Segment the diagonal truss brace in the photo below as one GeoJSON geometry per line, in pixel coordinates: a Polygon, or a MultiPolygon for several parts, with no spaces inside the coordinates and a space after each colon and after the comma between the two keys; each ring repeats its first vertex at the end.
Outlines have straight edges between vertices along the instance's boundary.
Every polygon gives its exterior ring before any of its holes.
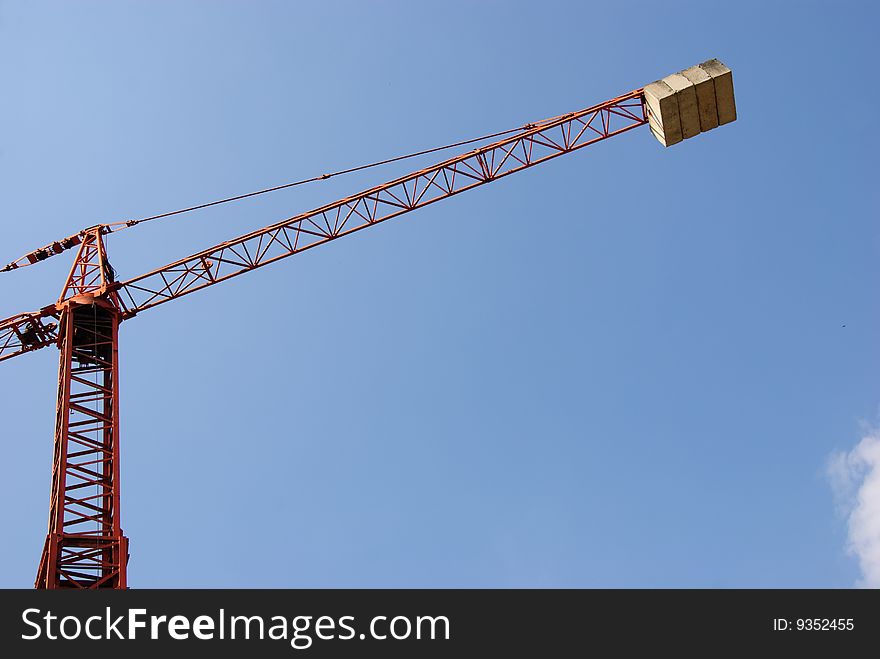
{"type": "Polygon", "coordinates": [[[58,303],[59,317],[58,341],[60,352],[53,463],[48,530],[35,584],[42,589],[77,588],[127,588],[128,541],[121,531],[119,509],[119,458],[118,327],[121,320],[115,292],[107,286],[112,283],[112,270],[106,260],[100,227],[85,236],[58,303]]]}
{"type": "Polygon", "coordinates": [[[221,244],[120,284],[118,291],[124,318],[182,296],[449,197],[617,135],[647,123],[641,89],[613,100],[533,126],[518,134],[395,180],[221,244]]]}
{"type": "Polygon", "coordinates": [[[122,283],[116,281],[99,241],[93,240],[104,231],[100,226],[83,232],[79,255],[58,304],[30,313],[20,314],[0,321],[0,361],[59,342],[58,325],[60,304],[65,299],[86,291],[114,293],[113,302],[121,311],[121,321],[139,312],[433,203],[647,124],[643,89],[638,89],[606,102],[575,112],[528,126],[520,133],[338,201],[236,238],[122,283]],[[105,267],[95,267],[100,260],[105,267]]]}

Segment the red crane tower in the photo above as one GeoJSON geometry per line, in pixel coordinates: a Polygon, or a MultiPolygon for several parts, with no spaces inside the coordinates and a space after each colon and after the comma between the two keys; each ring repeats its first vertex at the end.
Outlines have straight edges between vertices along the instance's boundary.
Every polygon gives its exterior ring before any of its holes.
{"type": "Polygon", "coordinates": [[[36,588],[127,588],[128,541],[120,526],[119,362],[118,325],[153,307],[484,184],[647,124],[664,147],[736,119],[731,71],[714,59],[605,102],[504,133],[507,137],[413,173],[220,244],[128,280],[118,281],[107,257],[102,236],[159,217],[97,225],[28,254],[3,268],[7,271],[36,263],[75,246],[79,249],[58,301],[33,312],[15,315],[0,322],[0,361],[54,344],[60,351],[48,533],[36,577],[36,588]]]}

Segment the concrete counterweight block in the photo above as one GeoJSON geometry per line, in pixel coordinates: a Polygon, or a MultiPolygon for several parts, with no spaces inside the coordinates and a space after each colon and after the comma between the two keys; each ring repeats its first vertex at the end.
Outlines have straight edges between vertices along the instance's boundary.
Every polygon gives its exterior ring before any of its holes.
{"type": "Polygon", "coordinates": [[[716,98],[719,126],[736,120],[736,112],[732,74],[730,69],[715,58],[703,63],[699,66],[713,78],[716,98]]]}
{"type": "Polygon", "coordinates": [[[678,102],[674,91],[664,81],[658,81],[647,85],[644,89],[649,126],[657,139],[665,146],[670,146],[683,140],[678,111],[678,102]]]}
{"type": "Polygon", "coordinates": [[[701,132],[716,128],[719,124],[716,101],[715,86],[711,76],[698,65],[682,71],[682,75],[693,83],[697,98],[701,132]]]}
{"type": "Polygon", "coordinates": [[[697,135],[701,132],[696,92],[693,83],[679,73],[666,76],[663,81],[673,89],[678,101],[682,138],[688,139],[697,135]]]}
{"type": "Polygon", "coordinates": [[[656,138],[667,147],[721,125],[735,121],[736,113],[731,69],[714,59],[674,74],[646,86],[643,90],[649,125],[656,138]]]}

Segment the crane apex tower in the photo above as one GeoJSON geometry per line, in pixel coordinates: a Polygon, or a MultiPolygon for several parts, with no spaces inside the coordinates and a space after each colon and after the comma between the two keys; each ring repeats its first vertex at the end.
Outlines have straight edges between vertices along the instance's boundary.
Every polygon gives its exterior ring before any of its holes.
{"type": "Polygon", "coordinates": [[[716,59],[712,59],[698,65],[670,75],[647,85],[644,89],[644,98],[650,129],[659,142],[667,147],[717,127],[734,121],[736,117],[732,70],[716,59]]]}

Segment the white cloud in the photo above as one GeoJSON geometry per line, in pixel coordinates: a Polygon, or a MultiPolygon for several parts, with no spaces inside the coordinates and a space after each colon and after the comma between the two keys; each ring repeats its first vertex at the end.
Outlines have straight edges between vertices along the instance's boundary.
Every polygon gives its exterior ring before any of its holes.
{"type": "Polygon", "coordinates": [[[848,535],[848,551],[858,558],[862,574],[859,586],[870,588],[880,588],[880,431],[874,430],[865,435],[851,451],[835,453],[829,463],[829,477],[842,514],[847,517],[848,535]]]}

